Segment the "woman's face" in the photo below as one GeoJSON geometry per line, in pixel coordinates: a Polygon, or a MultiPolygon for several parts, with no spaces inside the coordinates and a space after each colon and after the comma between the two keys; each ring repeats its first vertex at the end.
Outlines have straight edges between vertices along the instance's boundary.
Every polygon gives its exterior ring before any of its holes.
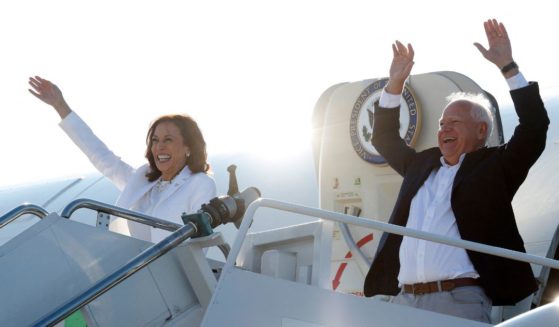
{"type": "Polygon", "coordinates": [[[190,150],[185,144],[182,136],[178,127],[173,122],[164,121],[157,125],[151,138],[151,151],[157,168],[161,173],[162,180],[170,180],[179,173],[186,164],[187,156],[190,156],[190,150]]]}

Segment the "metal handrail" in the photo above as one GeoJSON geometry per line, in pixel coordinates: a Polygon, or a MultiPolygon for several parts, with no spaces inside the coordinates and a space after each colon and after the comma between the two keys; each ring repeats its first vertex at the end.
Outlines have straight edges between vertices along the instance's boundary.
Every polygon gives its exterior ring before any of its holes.
{"type": "MultiPolygon", "coordinates": [[[[549,276],[551,272],[549,267],[544,266],[540,272],[538,279],[540,283],[540,287],[538,292],[534,296],[533,302],[539,306],[541,301],[548,282],[549,276]]],[[[549,258],[554,258],[556,255],[556,251],[558,247],[559,241],[559,225],[555,231],[550,244],[546,257],[549,258]]]]}
{"type": "Polygon", "coordinates": [[[345,241],[345,242],[353,256],[358,258],[363,262],[365,266],[370,267],[372,263],[366,256],[362,250],[358,247],[349,230],[349,228],[347,224],[338,223],[338,227],[340,230],[345,241]]]}
{"type": "MultiPolygon", "coordinates": [[[[137,212],[112,205],[103,203],[95,200],[87,199],[81,198],[83,199],[77,199],[69,203],[61,212],[61,217],[69,219],[70,217],[76,210],[84,208],[106,213],[115,216],[157,228],[173,232],[183,227],[183,225],[160,219],[137,212]]],[[[228,244],[223,244],[218,246],[225,258],[227,258],[231,249],[228,244]]]]}
{"type": "Polygon", "coordinates": [[[234,267],[235,262],[252,221],[256,210],[261,207],[276,209],[298,214],[355,225],[400,235],[407,236],[453,246],[515,260],[547,266],[555,269],[559,269],[559,260],[555,260],[516,251],[460,239],[447,237],[441,235],[412,229],[379,221],[367,219],[319,209],[269,199],[261,198],[252,203],[247,209],[240,227],[233,247],[227,260],[222,273],[225,273],[234,267]]]}
{"type": "Polygon", "coordinates": [[[221,251],[224,256],[225,259],[227,259],[231,249],[228,243],[223,244],[217,245],[217,246],[221,251]]]}
{"type": "Polygon", "coordinates": [[[23,215],[27,214],[31,214],[36,216],[41,219],[45,217],[49,214],[45,209],[37,205],[25,203],[11,210],[5,214],[0,218],[0,228],[2,228],[16,219],[23,215]]]}
{"type": "Polygon", "coordinates": [[[181,228],[183,225],[178,224],[130,210],[107,204],[97,201],[89,199],[77,199],[68,204],[61,212],[61,216],[69,219],[73,212],[79,209],[84,208],[106,213],[111,215],[120,217],[129,220],[154,227],[173,232],[181,228]]]}
{"type": "Polygon", "coordinates": [[[32,326],[42,327],[45,326],[53,326],[66,318],[76,311],[80,309],[128,278],[150,263],[163,255],[180,244],[188,238],[197,235],[198,231],[196,225],[190,222],[168,236],[160,242],[153,245],[142,252],[116,271],[101,280],[82,293],[33,323],[32,326]]]}

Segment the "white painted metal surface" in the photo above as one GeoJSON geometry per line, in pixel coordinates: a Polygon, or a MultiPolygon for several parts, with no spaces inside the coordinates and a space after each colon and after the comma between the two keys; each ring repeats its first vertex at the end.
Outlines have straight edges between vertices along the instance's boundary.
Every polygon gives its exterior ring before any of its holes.
{"type": "Polygon", "coordinates": [[[445,326],[462,327],[491,326],[486,324],[375,300],[336,292],[281,279],[278,279],[235,268],[223,273],[201,326],[213,327],[217,326],[270,327],[299,327],[372,326],[394,327],[411,326],[445,326]]]}
{"type": "Polygon", "coordinates": [[[526,314],[515,317],[502,323],[497,326],[502,327],[547,327],[554,327],[559,325],[559,301],[555,301],[554,303],[550,303],[544,306],[535,309],[526,314]]]}
{"type": "MultiPolygon", "coordinates": [[[[329,285],[330,246],[331,224],[325,224],[321,222],[312,222],[263,232],[248,234],[236,261],[236,265],[247,270],[273,276],[283,276],[284,279],[297,281],[327,289],[329,285]],[[293,272],[292,278],[287,278],[285,269],[293,272]],[[291,267],[286,265],[291,262],[291,267]]],[[[236,253],[230,253],[230,257],[236,255],[236,253]]],[[[242,237],[242,230],[237,237],[242,237]]]]}
{"type": "MultiPolygon", "coordinates": [[[[0,294],[0,326],[25,326],[32,323],[117,269],[152,244],[77,222],[61,218],[55,214],[50,215],[20,234],[0,248],[0,294]]],[[[191,258],[196,251],[186,243],[171,251],[88,305],[84,311],[89,326],[151,326],[172,325],[180,320],[182,326],[198,326],[203,312],[203,308],[186,275],[186,268],[192,266],[191,258]],[[171,320],[182,315],[179,320],[171,320]],[[184,256],[188,251],[190,256],[184,256]]],[[[194,273],[190,280],[200,286],[205,282],[194,273]]],[[[207,281],[213,276],[208,266],[209,276],[204,276],[207,281]]],[[[209,289],[213,290],[215,279],[209,289]]],[[[203,267],[202,262],[195,267],[203,267]]],[[[206,296],[206,302],[211,294],[206,296]]]]}

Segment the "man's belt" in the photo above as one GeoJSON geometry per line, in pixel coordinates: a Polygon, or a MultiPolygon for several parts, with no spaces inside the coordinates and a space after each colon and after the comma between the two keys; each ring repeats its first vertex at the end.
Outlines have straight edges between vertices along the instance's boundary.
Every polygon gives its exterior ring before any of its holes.
{"type": "Polygon", "coordinates": [[[453,279],[424,283],[408,284],[404,284],[402,289],[404,293],[408,293],[416,295],[420,295],[425,294],[436,292],[447,292],[452,290],[458,287],[469,286],[479,286],[480,284],[479,279],[470,278],[456,278],[458,279],[453,279]]]}

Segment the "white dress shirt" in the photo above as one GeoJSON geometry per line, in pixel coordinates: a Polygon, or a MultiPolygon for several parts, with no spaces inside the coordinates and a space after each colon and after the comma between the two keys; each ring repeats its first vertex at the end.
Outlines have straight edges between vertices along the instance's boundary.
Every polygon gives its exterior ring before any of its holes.
{"type": "MultiPolygon", "coordinates": [[[[460,248],[410,237],[403,237],[399,252],[400,264],[400,270],[398,278],[400,284],[410,284],[465,277],[479,277],[465,250],[460,248]]],[[[427,179],[412,200],[410,209],[410,213],[406,227],[442,235],[453,238],[461,238],[451,206],[451,194],[453,182],[457,172],[465,156],[462,153],[458,164],[451,166],[447,164],[441,156],[441,168],[433,170],[427,179]]]]}

